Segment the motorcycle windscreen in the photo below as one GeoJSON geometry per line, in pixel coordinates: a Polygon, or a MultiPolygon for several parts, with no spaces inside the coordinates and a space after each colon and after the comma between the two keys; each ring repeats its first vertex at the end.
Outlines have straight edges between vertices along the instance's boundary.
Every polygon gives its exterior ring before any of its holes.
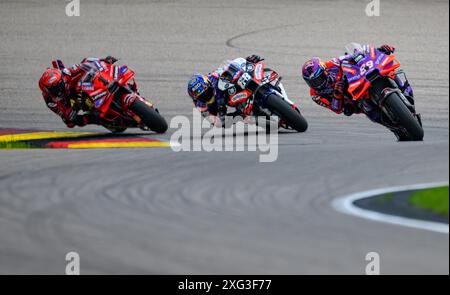
{"type": "Polygon", "coordinates": [[[353,43],[350,43],[345,46],[345,51],[346,49],[347,54],[364,53],[364,49],[363,45],[360,44],[355,42],[351,42],[353,43]]]}

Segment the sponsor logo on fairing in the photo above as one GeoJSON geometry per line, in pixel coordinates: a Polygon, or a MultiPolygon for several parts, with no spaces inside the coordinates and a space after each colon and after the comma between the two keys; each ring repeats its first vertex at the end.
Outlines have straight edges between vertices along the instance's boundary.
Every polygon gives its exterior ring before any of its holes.
{"type": "Polygon", "coordinates": [[[105,99],[103,98],[96,100],[94,104],[95,104],[95,108],[96,106],[97,108],[101,106],[103,103],[105,99]]]}
{"type": "Polygon", "coordinates": [[[93,100],[96,100],[101,98],[105,96],[106,96],[107,92],[105,91],[102,92],[98,94],[93,97],[93,100]]]}
{"type": "Polygon", "coordinates": [[[359,80],[360,78],[359,74],[358,76],[354,76],[348,79],[349,82],[353,82],[359,80]]]}
{"type": "Polygon", "coordinates": [[[382,54],[377,58],[376,63],[376,64],[380,64],[382,60],[385,56],[386,55],[382,54]]]}
{"type": "Polygon", "coordinates": [[[248,96],[248,94],[244,92],[242,92],[232,97],[231,100],[233,103],[237,102],[243,99],[246,99],[248,96]]]}
{"type": "Polygon", "coordinates": [[[94,90],[94,88],[93,83],[87,82],[83,82],[82,84],[81,82],[81,87],[83,91],[90,91],[94,90]]]}

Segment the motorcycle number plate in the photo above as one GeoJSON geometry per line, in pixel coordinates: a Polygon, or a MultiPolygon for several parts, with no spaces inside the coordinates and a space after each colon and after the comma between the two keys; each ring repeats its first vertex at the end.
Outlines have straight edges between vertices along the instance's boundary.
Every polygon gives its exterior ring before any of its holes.
{"type": "Polygon", "coordinates": [[[248,83],[252,78],[251,78],[250,74],[246,73],[244,73],[239,79],[237,83],[242,89],[245,89],[248,83]]]}

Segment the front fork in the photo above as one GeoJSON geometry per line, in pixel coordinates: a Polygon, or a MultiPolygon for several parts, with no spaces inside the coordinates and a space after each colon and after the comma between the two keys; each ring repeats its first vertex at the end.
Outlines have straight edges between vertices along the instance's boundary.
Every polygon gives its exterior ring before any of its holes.
{"type": "MultiPolygon", "coordinates": [[[[389,77],[392,84],[393,88],[387,88],[382,91],[382,95],[379,101],[372,101],[377,104],[378,104],[383,113],[389,118],[389,121],[393,121],[392,115],[384,107],[384,101],[393,93],[397,93],[404,103],[408,108],[413,115],[418,121],[422,127],[422,122],[421,115],[415,111],[415,105],[412,88],[409,83],[407,78],[403,71],[397,71],[394,76],[389,77]],[[403,75],[403,79],[400,78],[399,75],[403,75]]],[[[386,122],[381,115],[382,124],[394,131],[398,128],[391,125],[393,124],[386,122]]]]}
{"type": "Polygon", "coordinates": [[[410,84],[405,72],[402,70],[397,70],[399,71],[395,72],[393,77],[392,78],[402,93],[407,99],[411,105],[415,105],[414,97],[414,93],[411,85],[410,84]]]}

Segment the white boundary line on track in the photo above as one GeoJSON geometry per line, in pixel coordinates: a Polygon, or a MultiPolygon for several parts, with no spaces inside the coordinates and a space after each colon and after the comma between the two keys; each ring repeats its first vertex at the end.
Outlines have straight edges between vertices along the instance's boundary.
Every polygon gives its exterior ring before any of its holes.
{"type": "Polygon", "coordinates": [[[404,191],[425,189],[448,185],[448,182],[443,182],[439,183],[434,183],[411,185],[393,187],[383,188],[360,192],[336,199],[332,203],[333,208],[338,211],[345,214],[380,222],[388,223],[408,227],[436,232],[440,233],[449,234],[449,225],[444,223],[425,221],[409,218],[387,214],[377,212],[360,208],[354,205],[354,202],[358,200],[384,194],[404,191]]]}

